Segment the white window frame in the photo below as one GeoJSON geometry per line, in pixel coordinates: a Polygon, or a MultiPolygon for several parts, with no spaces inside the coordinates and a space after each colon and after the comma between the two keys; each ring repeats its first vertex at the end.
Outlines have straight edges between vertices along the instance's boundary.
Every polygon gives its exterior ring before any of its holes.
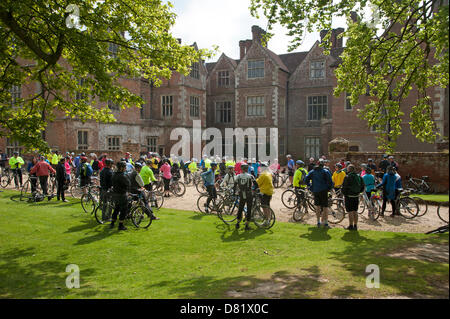
{"type": "Polygon", "coordinates": [[[247,63],[247,79],[261,79],[265,77],[265,60],[263,59],[260,59],[256,60],[249,60],[247,63]],[[262,67],[258,64],[262,62],[262,67]],[[260,73],[262,69],[262,76],[260,73]]]}
{"type": "Polygon", "coordinates": [[[305,136],[304,144],[304,148],[305,158],[309,158],[313,157],[314,158],[318,158],[320,157],[321,147],[321,137],[319,136],[305,136]],[[314,143],[311,142],[314,141],[314,143]]]}
{"type": "Polygon", "coordinates": [[[147,136],[146,141],[147,152],[157,152],[158,144],[158,137],[156,136],[147,136]],[[154,141],[154,143],[151,142],[154,141]]]}
{"type": "Polygon", "coordinates": [[[316,61],[310,61],[310,79],[313,80],[320,79],[324,79],[325,77],[325,60],[320,60],[316,61]]]}
{"type": "Polygon", "coordinates": [[[15,106],[18,100],[21,99],[22,93],[22,89],[21,85],[12,85],[9,90],[11,97],[11,105],[14,106],[15,106]]]}
{"type": "Polygon", "coordinates": [[[230,74],[229,70],[221,70],[217,72],[217,86],[220,87],[225,88],[230,86],[230,74]]]}
{"type": "Polygon", "coordinates": [[[195,79],[199,79],[200,77],[200,66],[199,62],[194,62],[193,64],[192,62],[190,76],[191,77],[195,79]]]}
{"type": "Polygon", "coordinates": [[[121,147],[121,136],[108,136],[107,139],[107,150],[112,151],[120,151],[121,147]],[[110,143],[111,141],[116,142],[117,139],[118,143],[110,143]]]}
{"type": "Polygon", "coordinates": [[[89,148],[89,132],[86,130],[78,130],[77,133],[77,149],[80,150],[88,150],[89,148]],[[80,143],[80,133],[82,133],[81,140],[84,140],[84,136],[86,140],[81,142],[87,142],[85,143],[80,143]],[[84,135],[85,133],[85,137],[84,135]]]}
{"type": "Polygon", "coordinates": [[[161,97],[161,114],[163,118],[171,118],[173,115],[173,95],[164,95],[162,96],[161,97]],[[170,112],[167,111],[171,110],[170,111],[170,112]],[[169,101],[166,100],[168,99],[169,101]]]}
{"type": "Polygon", "coordinates": [[[311,95],[306,97],[306,101],[307,109],[306,107],[307,117],[307,121],[311,122],[316,121],[316,122],[328,118],[329,114],[328,109],[328,96],[326,95],[311,95]],[[322,102],[323,103],[319,103],[319,98],[324,98],[324,96],[326,100],[326,104],[322,102]],[[316,113],[317,115],[317,119],[314,115],[314,107],[316,107],[317,109],[316,113]],[[325,116],[323,116],[323,109],[325,105],[326,113],[325,111],[325,116]],[[317,103],[314,103],[314,98],[317,98],[317,103]],[[310,106],[310,99],[311,98],[313,103],[310,106]],[[319,117],[319,113],[321,114],[319,117]],[[318,108],[320,106],[320,109],[318,108]],[[320,113],[319,110],[321,111],[320,113]]]}
{"type": "Polygon", "coordinates": [[[249,117],[265,117],[266,112],[265,97],[266,96],[247,96],[246,101],[246,116],[249,117]],[[262,101],[258,101],[258,99],[262,99],[262,101]],[[257,100],[252,100],[255,99],[257,100]],[[251,109],[248,108],[250,107],[251,109]],[[250,112],[248,111],[251,110],[250,112]]]}

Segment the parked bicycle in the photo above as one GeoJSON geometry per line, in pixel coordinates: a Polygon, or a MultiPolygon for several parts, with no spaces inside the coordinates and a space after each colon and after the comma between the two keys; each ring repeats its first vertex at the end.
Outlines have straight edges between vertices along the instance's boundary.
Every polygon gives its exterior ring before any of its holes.
{"type": "Polygon", "coordinates": [[[420,194],[432,194],[434,193],[434,189],[432,185],[429,181],[428,182],[429,178],[428,176],[423,176],[420,178],[414,178],[410,175],[407,175],[405,179],[405,188],[412,189],[416,192],[420,194]]]}
{"type": "Polygon", "coordinates": [[[274,188],[280,188],[286,183],[288,179],[288,175],[286,174],[281,174],[278,172],[276,172],[272,174],[273,178],[273,184],[274,188]]]}
{"type": "Polygon", "coordinates": [[[81,205],[85,213],[89,214],[93,214],[95,210],[99,203],[99,187],[94,185],[89,185],[82,188],[87,190],[81,197],[81,205]]]}
{"type": "Polygon", "coordinates": [[[447,203],[441,203],[438,205],[437,212],[438,217],[444,222],[448,224],[449,224],[449,202],[445,202],[447,203]]]}

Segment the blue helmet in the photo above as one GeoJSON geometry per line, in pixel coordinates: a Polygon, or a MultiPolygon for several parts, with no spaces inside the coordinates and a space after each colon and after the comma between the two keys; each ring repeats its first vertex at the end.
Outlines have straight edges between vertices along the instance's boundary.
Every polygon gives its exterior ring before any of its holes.
{"type": "Polygon", "coordinates": [[[302,166],[306,164],[302,161],[300,160],[296,161],[297,166],[298,165],[302,165],[302,166]]]}

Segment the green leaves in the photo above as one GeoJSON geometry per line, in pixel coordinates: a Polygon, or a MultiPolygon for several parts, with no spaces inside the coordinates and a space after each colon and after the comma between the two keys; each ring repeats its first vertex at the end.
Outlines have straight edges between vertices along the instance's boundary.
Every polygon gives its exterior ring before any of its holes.
{"type": "MultiPolygon", "coordinates": [[[[434,86],[447,87],[449,83],[449,5],[438,6],[435,1],[404,0],[392,1],[377,0],[369,1],[360,1],[344,0],[337,3],[330,1],[300,0],[252,0],[251,11],[253,15],[262,10],[264,14],[269,20],[269,29],[277,22],[289,29],[289,35],[296,35],[289,49],[293,50],[301,44],[305,29],[309,32],[331,29],[332,19],[337,16],[347,17],[348,28],[342,35],[347,39],[345,51],[341,56],[343,62],[335,71],[338,84],[334,93],[336,97],[345,92],[351,93],[351,103],[356,106],[360,101],[360,97],[369,92],[370,100],[367,104],[361,106],[359,116],[367,121],[369,127],[377,126],[379,149],[386,151],[394,151],[397,137],[402,133],[401,121],[410,123],[411,132],[421,141],[432,143],[440,136],[433,118],[433,100],[427,95],[432,95],[434,86]],[[408,98],[411,94],[418,95],[414,99],[408,98]],[[367,17],[367,12],[372,12],[372,17],[367,17]]],[[[331,45],[328,33],[322,44],[327,54],[331,45]]]]}
{"type": "Polygon", "coordinates": [[[139,106],[143,103],[142,99],[131,92],[123,86],[121,78],[138,78],[142,76],[158,85],[161,78],[170,78],[172,72],[189,73],[192,63],[204,59],[213,53],[207,50],[198,50],[188,45],[180,45],[170,32],[175,20],[175,15],[171,10],[172,6],[161,1],[135,0],[62,0],[57,2],[49,0],[5,0],[0,3],[0,37],[5,40],[0,43],[0,135],[14,138],[24,146],[31,148],[38,147],[45,152],[47,147],[41,140],[40,131],[44,130],[48,122],[61,114],[84,121],[94,120],[105,122],[115,121],[112,113],[104,105],[109,99],[124,108],[139,106]],[[68,27],[66,19],[69,14],[65,11],[69,4],[75,5],[79,8],[81,28],[68,27]],[[12,107],[10,90],[14,84],[22,87],[22,100],[12,107]],[[78,84],[84,79],[83,85],[78,84]]]}

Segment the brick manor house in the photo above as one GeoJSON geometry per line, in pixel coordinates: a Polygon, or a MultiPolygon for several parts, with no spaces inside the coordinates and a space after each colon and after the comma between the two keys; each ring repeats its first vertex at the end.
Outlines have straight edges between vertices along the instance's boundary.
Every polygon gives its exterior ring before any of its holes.
{"type": "MultiPolygon", "coordinates": [[[[225,138],[225,128],[278,128],[279,157],[282,162],[287,153],[302,159],[328,154],[328,143],[335,138],[342,137],[349,141],[350,151],[371,152],[377,151],[376,134],[365,122],[357,117],[358,111],[369,99],[365,96],[361,97],[360,105],[351,105],[345,94],[335,98],[333,91],[337,82],[334,71],[341,61],[340,56],[344,49],[342,40],[337,36],[345,30],[341,28],[332,30],[332,45],[331,54],[326,56],[318,40],[309,51],[278,55],[260,43],[264,32],[259,26],[252,26],[252,39],[239,41],[240,56],[237,60],[222,54],[216,63],[194,63],[188,77],[174,72],[170,80],[164,80],[160,87],[154,87],[145,79],[121,79],[121,83],[132,92],[141,96],[146,102],[142,109],[134,108],[123,110],[117,105],[110,103],[102,107],[110,107],[118,122],[111,124],[93,122],[83,123],[61,115],[49,124],[44,136],[50,147],[62,151],[107,153],[112,154],[131,150],[134,154],[151,151],[167,155],[176,141],[170,141],[170,131],[177,127],[183,127],[192,132],[193,120],[200,120],[202,129],[209,127],[218,128],[223,134],[222,147],[236,142],[225,138]]],[[[448,88],[436,88],[429,94],[434,103],[433,116],[442,135],[448,137],[448,88]]],[[[407,122],[403,122],[403,133],[398,140],[396,152],[436,151],[437,144],[421,143],[411,135],[407,122]]],[[[20,150],[20,145],[6,139],[0,139],[0,148],[10,155],[16,150],[20,150]]],[[[13,97],[25,96],[39,88],[31,87],[12,87],[13,97]]],[[[401,106],[407,120],[416,95],[412,92],[401,106]]],[[[321,39],[326,35],[327,31],[321,31],[321,39]]]]}

